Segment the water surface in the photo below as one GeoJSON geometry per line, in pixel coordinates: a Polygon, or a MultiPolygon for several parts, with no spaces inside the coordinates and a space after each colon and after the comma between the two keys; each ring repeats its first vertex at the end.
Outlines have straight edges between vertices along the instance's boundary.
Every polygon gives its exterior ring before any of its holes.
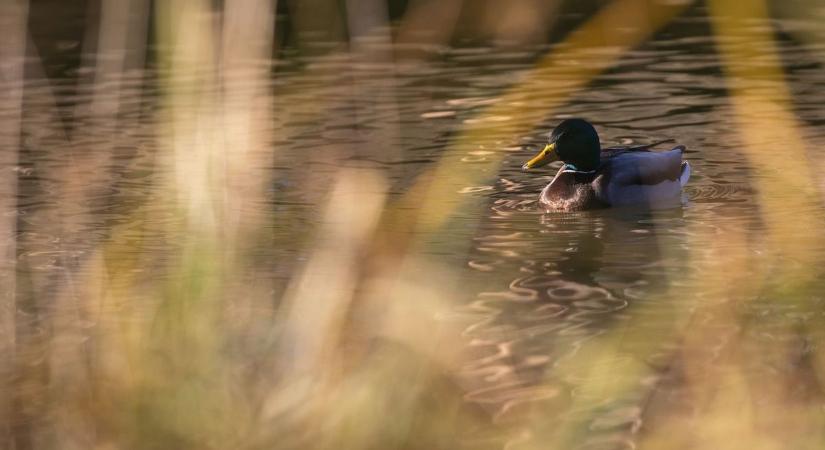
{"type": "MultiPolygon", "coordinates": [[[[458,149],[468,170],[491,155],[504,155],[502,164],[477,184],[464,186],[460,192],[473,207],[461,208],[449,219],[457,231],[444,239],[471,244],[440,247],[431,257],[446,262],[471,283],[453,303],[454,320],[462,325],[465,360],[453,375],[468,401],[483,408],[496,426],[527,443],[537,435],[529,412],[568,404],[580,394],[571,388],[583,374],[553,372],[594,338],[633,327],[650,326],[649,340],[662,339],[661,348],[650,355],[651,376],[638,382],[657,386],[647,398],[606,399],[604,411],[592,419],[582,448],[632,448],[633,437],[647,425],[646,406],[673,403],[689,409],[691,404],[680,395],[677,369],[670,366],[679,336],[667,333],[676,310],[689,311],[715,299],[719,292],[696,289],[694,255],[722,246],[733,252],[760,255],[764,228],[752,173],[736,129],[728,88],[704,8],[694,8],[633,50],[557,109],[544,112],[541,95],[522,106],[544,120],[528,134],[512,136],[506,129],[510,117],[487,118],[504,130],[485,145],[458,149]],[[627,210],[548,212],[538,206],[538,193],[556,169],[524,174],[519,167],[542,145],[553,126],[566,117],[584,117],[595,123],[604,145],[642,144],[669,138],[684,146],[694,171],[680,207],[661,211],[627,210]],[[719,241],[732,233],[746,236],[736,242],[719,241]]],[[[250,279],[267,278],[274,298],[281,295],[306,255],[308,243],[330,189],[330,180],[341,167],[373,168],[388,177],[390,199],[401,198],[452,144],[461,130],[550,50],[553,43],[519,48],[461,45],[439,48],[427,59],[390,59],[379,41],[368,44],[364,53],[327,50],[336,44],[319,42],[317,51],[292,52],[287,48],[276,62],[260,62],[272,73],[266,87],[275,92],[272,120],[262,126],[274,152],[259,161],[271,178],[265,203],[251,214],[264,220],[275,217],[257,252],[264,269],[249,274],[250,279]]],[[[26,75],[22,150],[18,167],[18,266],[22,303],[35,323],[19,329],[39,333],[48,321],[75,311],[64,303],[48,305],[36,301],[53,289],[120,225],[129,224],[137,208],[154,218],[152,224],[125,234],[154,255],[151,262],[136,269],[142,277],[169,276],[159,268],[180,249],[165,232],[181,217],[161,207],[156,186],[164,175],[157,141],[164,133],[159,84],[164,72],[150,59],[147,69],[127,70],[104,86],[91,84],[76,60],[78,42],[57,40],[41,47],[45,67],[32,63],[26,75]],[[54,177],[77,177],[76,189],[92,190],[90,216],[77,222],[56,193],[54,177]],[[116,87],[120,107],[115,121],[92,114],[96,90],[116,87]],[[83,239],[65,243],[65,226],[83,239]]],[[[781,22],[774,23],[796,114],[809,132],[812,146],[825,144],[824,74],[819,57],[822,49],[802,44],[783,31],[794,26],[781,22]]],[[[804,324],[793,305],[779,307],[757,291],[735,300],[749,315],[779,314],[804,324]]],[[[764,264],[794,264],[757,259],[755,264],[735,268],[737,281],[762,272],[764,264]]],[[[797,370],[792,366],[752,367],[754,373],[797,370]]],[[[741,332],[735,322],[728,322],[718,336],[741,332]]],[[[782,333],[761,338],[796,342],[797,336],[782,333]]],[[[717,358],[711,350],[701,362],[712,368],[717,358]]],[[[631,357],[617,351],[616,360],[631,357]]]]}

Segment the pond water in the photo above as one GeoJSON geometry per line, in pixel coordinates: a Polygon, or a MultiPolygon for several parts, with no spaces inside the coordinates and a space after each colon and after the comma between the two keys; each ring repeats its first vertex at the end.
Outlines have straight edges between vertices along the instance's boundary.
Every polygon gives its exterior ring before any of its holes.
{"type": "MultiPolygon", "coordinates": [[[[529,133],[513,136],[505,126],[486,143],[457,149],[465,155],[457,170],[474,171],[490,155],[502,156],[501,165],[461,190],[460,198],[472,206],[458,209],[449,219],[456,234],[441,237],[462,244],[433,246],[429,257],[449,265],[468,287],[451,303],[455,323],[462,324],[463,363],[452,373],[467,400],[491,415],[495,429],[508,429],[511,442],[529,442],[542,434],[531,415],[542,408],[558,408],[575,417],[576,382],[591,375],[556,368],[577,357],[579,350],[600,337],[630,335],[662,344],[643,353],[650,370],[639,375],[639,385],[659,387],[620,398],[605,398],[601,412],[587,418],[587,437],[578,442],[583,448],[633,448],[634,437],[648,426],[650,411],[691,410],[692,406],[679,379],[716,367],[732,335],[752,335],[752,344],[782,341],[796,356],[785,362],[759,361],[747,366],[755,378],[769,380],[800,371],[809,342],[797,332],[809,322],[809,311],[744,287],[730,303],[735,314],[751,317],[776,316],[795,326],[749,329],[736,320],[717,320],[732,312],[702,309],[719,298],[726,279],[737,285],[795,261],[763,258],[765,226],[751,166],[739,135],[729,88],[704,7],[694,7],[632,50],[548,115],[539,101],[524,104],[544,120],[529,133]],[[661,211],[625,210],[550,212],[540,209],[537,195],[557,169],[523,173],[520,166],[542,145],[553,126],[566,117],[585,117],[595,124],[604,145],[642,144],[669,138],[682,145],[694,171],[680,207],[661,211]],[[694,321],[708,337],[689,369],[674,368],[684,323],[694,321]],[[697,256],[710,252],[742,255],[747,263],[710,272],[697,285],[697,256]]],[[[401,198],[456,140],[460,131],[552,48],[552,44],[513,48],[461,45],[437,49],[430,59],[388,60],[379,41],[368,44],[364,53],[329,50],[338,44],[318,42],[314,51],[285,52],[272,67],[269,86],[275,93],[272,121],[262,127],[275,153],[260,160],[272,181],[262,210],[252,212],[253,217],[276,217],[256,254],[263,266],[247,276],[270,278],[273,299],[285,293],[298,265],[306,259],[308,243],[328,195],[334,174],[342,167],[373,168],[388,177],[390,199],[401,198]]],[[[18,291],[33,324],[18,329],[36,334],[49,327],[48,315],[62,313],[37,300],[55,286],[119,225],[128,224],[136,208],[152,211],[162,170],[156,141],[164,132],[158,104],[158,68],[127,70],[116,80],[120,122],[86,121],[83,112],[97,90],[76,62],[78,42],[40,38],[44,68],[27,70],[18,200],[18,291]],[[47,213],[67,200],[52,177],[78,177],[68,188],[90,190],[91,218],[76,222],[47,213]]],[[[793,111],[804,126],[812,149],[825,144],[825,76],[821,61],[825,45],[802,44],[790,34],[799,23],[778,21],[776,38],[793,98],[793,111]]],[[[150,215],[157,221],[129,236],[142,242],[142,251],[164,255],[175,253],[176,243],[163,231],[178,217],[163,209],[150,215]]],[[[635,346],[629,343],[606,360],[602,376],[610,378],[614,362],[637,356],[635,346]]],[[[810,395],[818,383],[807,381],[798,388],[810,395]]],[[[821,219],[822,209],[796,212],[821,219]]],[[[147,266],[145,278],[166,275],[147,266]]],[[[577,24],[582,18],[572,15],[559,20],[577,24]]],[[[493,119],[506,124],[510,117],[493,119]]]]}

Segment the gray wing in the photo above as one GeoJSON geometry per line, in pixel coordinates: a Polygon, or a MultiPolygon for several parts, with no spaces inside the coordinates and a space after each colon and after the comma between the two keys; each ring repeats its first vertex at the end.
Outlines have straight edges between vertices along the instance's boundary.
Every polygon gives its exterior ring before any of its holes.
{"type": "Polygon", "coordinates": [[[682,172],[682,146],[663,152],[651,152],[643,151],[622,153],[610,159],[610,166],[611,182],[620,185],[655,185],[667,181],[678,180],[682,172]]]}

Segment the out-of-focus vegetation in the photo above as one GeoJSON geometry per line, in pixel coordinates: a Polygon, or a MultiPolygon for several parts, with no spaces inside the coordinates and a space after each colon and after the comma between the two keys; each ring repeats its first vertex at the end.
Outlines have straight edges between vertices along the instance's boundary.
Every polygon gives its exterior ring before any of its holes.
{"type": "MultiPolygon", "coordinates": [[[[463,332],[450,317],[456,291],[468,288],[458,269],[433,256],[471,245],[452,236],[454,212],[481,205],[458,191],[494,174],[503,156],[493,151],[471,168],[460,163],[468,148],[492,147],[490,130],[527,133],[622,56],[694,4],[687,1],[617,0],[592,3],[577,29],[565,35],[554,28],[559,11],[571,6],[562,1],[360,0],[270,1],[266,0],[90,1],[78,74],[90,91],[89,103],[63,106],[47,95],[27,97],[26,74],[44,75],[28,24],[29,9],[48,7],[48,1],[5,0],[0,6],[0,170],[0,280],[2,284],[0,316],[0,446],[15,449],[205,449],[576,448],[595,416],[611,408],[646,407],[644,426],[634,431],[635,448],[814,449],[825,444],[821,390],[825,368],[818,257],[822,252],[822,179],[793,109],[770,16],[822,14],[815,3],[753,0],[708,0],[707,7],[738,121],[730,126],[741,137],[766,228],[759,236],[743,227],[695,231],[696,242],[717,241],[718,247],[689,247],[692,271],[660,293],[659,301],[637,306],[632,325],[608,330],[543,375],[561,381],[569,391],[524,413],[530,439],[491,425],[491,412],[467,400],[456,373],[466,357],[463,332]],[[354,64],[425,65],[444,47],[462,39],[512,46],[555,40],[530,72],[513,75],[512,85],[463,127],[432,168],[417,176],[402,196],[389,196],[387,175],[376,169],[337,166],[329,178],[309,175],[306,183],[328,184],[322,207],[303,236],[272,236],[272,224],[292,219],[270,202],[270,169],[278,158],[280,135],[269,125],[291,107],[309,124],[330,105],[308,85],[304,91],[274,93],[269,79],[283,75],[272,68],[295,52],[350,58],[354,64]],[[55,127],[64,145],[51,150],[72,163],[34,168],[55,206],[18,218],[21,136],[23,111],[34,103],[57,122],[71,116],[72,126],[55,127]],[[112,185],[114,163],[129,160],[123,178],[150,170],[152,192],[129,201],[128,220],[99,224],[97,196],[112,185]],[[652,377],[664,371],[680,371],[688,409],[666,408],[654,401],[652,377]],[[136,86],[120,82],[122,74],[152,64],[158,77],[142,81],[160,94],[158,104],[149,109],[124,101],[136,86]],[[814,320],[798,323],[748,315],[743,298],[791,303],[814,320]],[[304,258],[290,262],[286,287],[265,276],[271,267],[259,247],[298,246],[304,258]],[[127,154],[150,114],[153,154],[146,161],[127,154]],[[756,364],[800,364],[805,376],[748,369],[756,364]],[[43,235],[58,240],[60,250],[46,255],[32,254],[43,235]],[[779,330],[799,338],[767,345],[753,337],[779,330]],[[791,178],[775,158],[777,149],[801,167],[791,178]],[[723,355],[710,374],[703,362],[711,355],[723,355]],[[698,301],[684,294],[695,290],[707,293],[698,301]],[[550,76],[568,81],[547,85],[550,76]]],[[[389,152],[403,124],[387,119],[363,151],[372,156],[389,152]]],[[[364,83],[364,97],[375,96],[374,108],[390,108],[393,85],[364,83]]],[[[801,38],[819,43],[819,30],[799,30],[801,38]]],[[[604,448],[625,448],[626,442],[604,441],[604,448]]],[[[293,163],[325,160],[316,153],[293,163]]],[[[302,71],[323,70],[309,63],[302,71]]]]}

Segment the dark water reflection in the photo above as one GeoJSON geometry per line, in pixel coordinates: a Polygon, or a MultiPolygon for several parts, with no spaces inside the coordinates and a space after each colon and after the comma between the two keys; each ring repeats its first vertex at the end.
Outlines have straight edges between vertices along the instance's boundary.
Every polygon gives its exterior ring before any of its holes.
{"type": "MultiPolygon", "coordinates": [[[[642,305],[656,302],[691,271],[689,253],[716,242],[695,240],[694,231],[732,228],[758,233],[762,226],[749,169],[732,129],[733,117],[723,74],[702,10],[675,21],[652,40],[624,55],[617,64],[543,121],[543,126],[524,136],[502,135],[482,148],[468,148],[463,163],[470,165],[494,153],[507,153],[499,171],[477,186],[466,186],[461,194],[482,200],[484,207],[456,220],[474,223],[470,252],[450,256],[467,265],[470,278],[480,280],[456,308],[470,323],[465,331],[468,359],[458,374],[467,388],[466,398],[492,413],[498,425],[517,427],[526,410],[576,395],[565,381],[551,377],[553,367],[594,337],[627,325],[642,305]],[[536,197],[554,170],[538,175],[521,173],[520,167],[557,121],[571,116],[586,117],[596,124],[604,144],[642,143],[671,138],[686,146],[694,175],[684,194],[683,207],[656,212],[604,210],[574,213],[541,212],[536,197]]],[[[286,57],[272,68],[276,112],[269,129],[275,154],[267,207],[284,219],[271,226],[271,248],[260,253],[272,268],[277,293],[282,291],[303,251],[305,238],[329,189],[328,179],[342,166],[376,167],[389,177],[391,197],[404,194],[423,171],[434,164],[462,126],[473,121],[478,110],[490,104],[548,49],[549,45],[515,51],[498,48],[444,48],[432,62],[392,61],[380,58],[360,61],[348,54],[286,57]]],[[[109,122],[81,113],[94,92],[83,82],[76,84],[76,69],[69,68],[48,81],[40,74],[27,78],[19,195],[20,269],[24,278],[59,277],[118,224],[125,223],[136,206],[153,209],[158,173],[156,140],[158,133],[156,72],[128,71],[117,81],[122,99],[119,121],[109,122]],[[78,225],[84,241],[69,244],[59,241],[60,229],[49,235],[51,215],[38,213],[56,207],[61,198],[53,195],[53,175],[82,177],[84,189],[93,189],[93,220],[78,225]],[[66,169],[73,161],[70,150],[84,154],[82,161],[103,159],[104,175],[66,169]],[[77,112],[68,119],[55,112],[53,100],[77,112]]],[[[825,144],[823,98],[825,75],[811,49],[785,37],[779,41],[800,118],[810,125],[814,144],[825,144]]],[[[591,424],[593,446],[610,436],[612,448],[619,448],[642,426],[641,404],[624,404],[606,412],[591,424]]],[[[162,255],[175,252],[163,231],[176,215],[160,211],[151,227],[125,234],[162,255]]],[[[543,118],[541,97],[523,106],[543,118]]],[[[684,299],[701,300],[703,292],[684,292],[684,299]]],[[[54,50],[70,52],[73,46],[65,43],[54,50]]],[[[498,117],[493,120],[505,124],[510,118],[498,117]]]]}

